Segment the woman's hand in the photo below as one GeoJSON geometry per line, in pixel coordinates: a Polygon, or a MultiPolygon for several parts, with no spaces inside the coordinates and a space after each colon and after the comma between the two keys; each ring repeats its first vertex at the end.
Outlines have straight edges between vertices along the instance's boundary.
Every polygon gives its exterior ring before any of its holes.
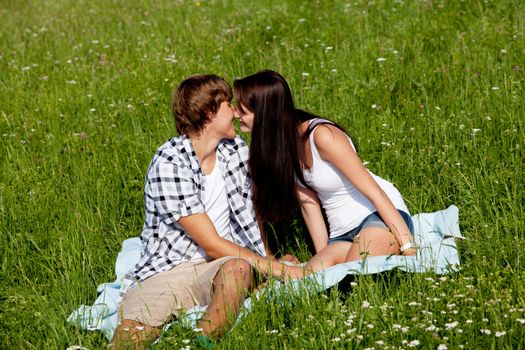
{"type": "Polygon", "coordinates": [[[406,256],[416,256],[417,250],[418,249],[414,246],[412,247],[407,249],[402,252],[401,255],[406,256]]]}

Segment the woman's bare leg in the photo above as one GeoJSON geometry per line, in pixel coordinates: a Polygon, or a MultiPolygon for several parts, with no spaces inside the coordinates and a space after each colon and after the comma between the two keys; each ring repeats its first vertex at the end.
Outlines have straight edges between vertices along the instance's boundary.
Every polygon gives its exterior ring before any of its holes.
{"type": "Polygon", "coordinates": [[[389,230],[381,228],[366,228],[361,231],[352,244],[352,246],[347,253],[345,261],[361,260],[367,257],[385,255],[393,255],[400,254],[399,245],[393,234],[389,230]]]}
{"type": "Polygon", "coordinates": [[[317,272],[337,264],[344,262],[347,255],[353,243],[347,242],[336,242],[329,245],[311,258],[307,265],[307,269],[309,269],[313,272],[317,272]]]}

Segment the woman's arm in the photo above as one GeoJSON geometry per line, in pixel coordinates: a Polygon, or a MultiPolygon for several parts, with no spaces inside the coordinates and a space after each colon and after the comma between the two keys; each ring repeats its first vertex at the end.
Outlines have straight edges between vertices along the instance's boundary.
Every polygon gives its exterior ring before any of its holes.
{"type": "MultiPolygon", "coordinates": [[[[331,163],[339,169],[348,180],[372,202],[381,217],[395,236],[400,246],[413,241],[413,238],[405,222],[391,201],[367,170],[351,145],[345,133],[334,126],[325,124],[317,127],[314,136],[314,141],[317,148],[322,159],[331,163]]],[[[406,255],[414,255],[415,249],[408,249],[403,253],[406,255]]]]}
{"type": "Polygon", "coordinates": [[[314,245],[316,253],[318,253],[328,245],[328,231],[322,213],[318,197],[315,192],[304,187],[297,185],[297,194],[302,214],[314,245]]]}

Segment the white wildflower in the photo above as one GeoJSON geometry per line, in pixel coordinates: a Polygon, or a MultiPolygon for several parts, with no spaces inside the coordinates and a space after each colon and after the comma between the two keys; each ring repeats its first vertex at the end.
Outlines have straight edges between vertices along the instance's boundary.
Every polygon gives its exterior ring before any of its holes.
{"type": "Polygon", "coordinates": [[[419,340],[412,340],[412,341],[408,343],[408,347],[415,347],[420,345],[420,344],[419,340]]]}
{"type": "Polygon", "coordinates": [[[458,321],[455,321],[451,323],[446,323],[445,326],[446,329],[449,330],[457,327],[459,323],[458,321]]]}
{"type": "Polygon", "coordinates": [[[438,328],[434,325],[431,325],[429,326],[424,330],[432,332],[436,330],[438,328]]]}
{"type": "Polygon", "coordinates": [[[387,60],[387,59],[383,57],[380,57],[375,60],[378,62],[383,62],[387,60]]]}
{"type": "Polygon", "coordinates": [[[448,348],[446,344],[440,344],[439,346],[438,344],[437,350],[447,350],[448,348]]]}

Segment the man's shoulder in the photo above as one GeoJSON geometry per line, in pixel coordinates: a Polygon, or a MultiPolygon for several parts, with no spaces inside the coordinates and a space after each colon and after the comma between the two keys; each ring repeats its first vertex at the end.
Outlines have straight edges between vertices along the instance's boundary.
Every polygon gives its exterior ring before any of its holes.
{"type": "Polygon", "coordinates": [[[237,154],[243,154],[249,151],[249,148],[246,142],[238,135],[233,139],[223,139],[219,145],[219,148],[222,148],[222,150],[226,151],[225,154],[231,156],[237,154]]]}
{"type": "Polygon", "coordinates": [[[189,155],[186,154],[187,152],[181,137],[173,137],[157,148],[156,152],[151,161],[149,169],[149,173],[156,170],[167,167],[172,168],[178,168],[182,169],[191,167],[189,159],[189,155]]]}

